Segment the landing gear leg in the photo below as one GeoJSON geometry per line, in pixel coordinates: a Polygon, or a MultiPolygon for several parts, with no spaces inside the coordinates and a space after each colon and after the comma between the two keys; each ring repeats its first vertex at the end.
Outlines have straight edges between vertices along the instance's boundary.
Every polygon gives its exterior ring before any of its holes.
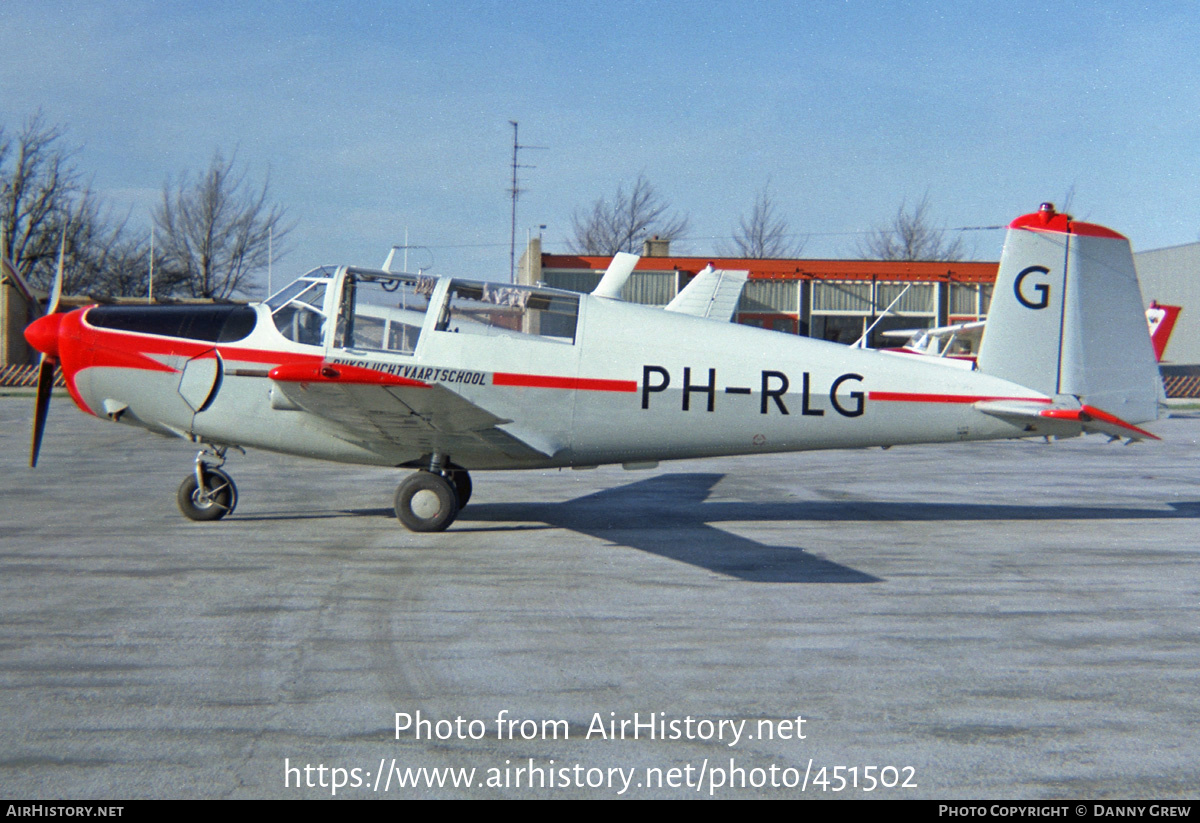
{"type": "Polygon", "coordinates": [[[196,455],[193,472],[183,479],[177,493],[177,503],[184,516],[194,521],[212,521],[220,519],[233,512],[237,504],[237,489],[229,475],[220,468],[224,463],[228,446],[207,446],[196,455]]]}

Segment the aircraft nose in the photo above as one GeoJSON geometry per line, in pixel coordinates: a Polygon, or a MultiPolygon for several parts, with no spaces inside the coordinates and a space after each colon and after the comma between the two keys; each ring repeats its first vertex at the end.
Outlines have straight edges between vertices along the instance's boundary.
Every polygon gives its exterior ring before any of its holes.
{"type": "Polygon", "coordinates": [[[42,317],[30,324],[24,331],[24,335],[28,343],[37,350],[52,358],[58,359],[59,332],[63,314],[51,314],[42,317]]]}

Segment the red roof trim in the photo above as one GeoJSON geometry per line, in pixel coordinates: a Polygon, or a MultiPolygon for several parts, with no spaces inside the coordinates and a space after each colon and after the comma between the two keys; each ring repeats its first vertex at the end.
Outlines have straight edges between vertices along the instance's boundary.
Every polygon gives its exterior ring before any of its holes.
{"type": "MultiPolygon", "coordinates": [[[[912,280],[929,281],[933,280],[963,282],[994,282],[998,268],[998,262],[950,262],[817,259],[766,259],[687,257],[643,257],[636,266],[637,271],[681,272],[692,276],[711,262],[715,268],[733,270],[749,270],[751,280],[766,280],[826,279],[898,281],[912,280]]],[[[542,254],[542,270],[588,270],[599,273],[604,271],[611,261],[611,257],[542,254]]]]}

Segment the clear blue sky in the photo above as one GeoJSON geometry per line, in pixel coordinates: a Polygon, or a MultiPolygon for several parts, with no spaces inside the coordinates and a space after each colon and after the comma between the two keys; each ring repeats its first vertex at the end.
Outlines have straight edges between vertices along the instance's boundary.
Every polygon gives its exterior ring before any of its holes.
{"type": "MultiPolygon", "coordinates": [[[[766,180],[795,232],[811,235],[806,256],[853,256],[856,237],[927,194],[937,223],[947,227],[1001,225],[1074,187],[1075,216],[1122,230],[1139,250],[1192,242],[1200,236],[1200,59],[1200,12],[1190,3],[725,2],[487,3],[346,2],[67,2],[7,0],[0,9],[0,124],[15,131],[33,110],[66,127],[80,166],[109,203],[145,224],[168,176],[204,169],[215,150],[235,152],[256,180],[269,171],[273,194],[297,224],[276,278],[333,261],[377,265],[408,228],[411,243],[430,246],[411,260],[439,272],[500,279],[508,273],[510,120],[520,121],[522,143],[549,147],[524,154],[518,234],[544,223],[547,251],[565,251],[573,212],[642,173],[692,222],[691,236],[676,250],[706,256],[736,225],[766,180]]],[[[973,257],[997,259],[1002,232],[969,232],[973,257]]]]}

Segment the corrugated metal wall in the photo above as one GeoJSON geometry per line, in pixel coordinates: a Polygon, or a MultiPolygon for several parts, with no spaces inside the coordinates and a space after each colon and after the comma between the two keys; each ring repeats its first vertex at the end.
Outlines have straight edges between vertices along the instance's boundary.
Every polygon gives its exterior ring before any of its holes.
{"type": "Polygon", "coordinates": [[[790,281],[772,280],[749,280],[745,285],[737,308],[737,312],[780,312],[794,314],[799,312],[799,282],[794,280],[790,281]]]}
{"type": "Polygon", "coordinates": [[[871,282],[855,281],[813,281],[812,286],[812,313],[817,314],[869,314],[873,312],[873,305],[871,299],[872,286],[871,282]]]}
{"type": "Polygon", "coordinates": [[[543,280],[548,287],[585,293],[590,293],[600,281],[602,274],[590,271],[556,271],[556,272],[543,272],[543,280]]]}
{"type": "Polygon", "coordinates": [[[937,311],[937,284],[929,283],[910,283],[881,282],[876,284],[876,296],[875,301],[878,311],[882,312],[898,300],[891,309],[891,313],[895,314],[936,317],[937,311]]]}
{"type": "Polygon", "coordinates": [[[812,313],[818,314],[871,315],[881,313],[895,300],[899,299],[890,312],[910,316],[937,317],[937,283],[911,283],[855,281],[817,281],[812,283],[812,313]]]}
{"type": "MultiPolygon", "coordinates": [[[[621,291],[621,299],[627,302],[651,305],[666,305],[676,294],[676,273],[672,271],[664,272],[634,272],[621,291]]],[[[544,281],[549,287],[586,293],[590,293],[600,281],[603,274],[591,271],[557,271],[544,273],[544,281]]]]}
{"type": "Polygon", "coordinates": [[[989,284],[974,284],[950,283],[950,299],[949,314],[955,316],[981,316],[986,315],[990,302],[993,287],[989,284]]]}

